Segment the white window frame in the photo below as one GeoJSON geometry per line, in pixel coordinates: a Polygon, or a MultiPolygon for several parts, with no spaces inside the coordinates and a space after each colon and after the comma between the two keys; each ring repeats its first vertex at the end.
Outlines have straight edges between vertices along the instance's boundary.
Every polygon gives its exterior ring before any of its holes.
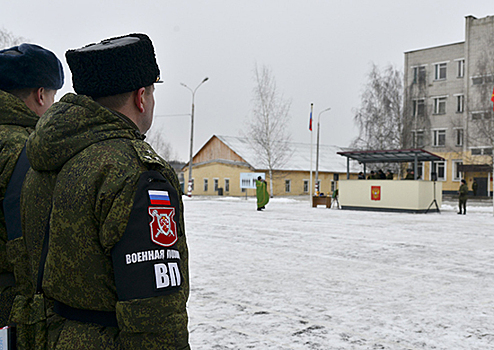
{"type": "Polygon", "coordinates": [[[455,146],[463,146],[464,142],[464,129],[462,128],[454,128],[455,138],[455,146]]]}
{"type": "Polygon", "coordinates": [[[459,59],[454,60],[457,62],[457,78],[462,78],[464,77],[465,69],[465,59],[463,58],[459,59]]]}
{"type": "Polygon", "coordinates": [[[218,191],[219,185],[219,178],[213,178],[213,187],[215,192],[218,191]]]}
{"type": "Polygon", "coordinates": [[[229,178],[225,178],[224,180],[225,192],[229,192],[230,190],[230,180],[229,178]]]}
{"type": "Polygon", "coordinates": [[[433,100],[433,114],[441,115],[446,114],[446,104],[448,96],[437,96],[432,98],[433,100]],[[441,107],[442,103],[444,106],[444,111],[441,111],[441,107]]]}
{"type": "Polygon", "coordinates": [[[310,181],[308,179],[304,179],[303,182],[303,192],[305,193],[309,193],[309,191],[310,181]]]}
{"type": "Polygon", "coordinates": [[[446,129],[433,129],[432,132],[432,146],[435,147],[442,147],[446,146],[446,129]],[[438,141],[440,141],[440,136],[443,135],[444,135],[444,143],[442,144],[438,141]]]}
{"type": "Polygon", "coordinates": [[[418,162],[417,165],[417,179],[422,178],[420,179],[424,180],[424,162],[418,162]]]}
{"type": "Polygon", "coordinates": [[[434,64],[434,68],[435,76],[434,74],[435,79],[433,80],[439,81],[446,80],[447,78],[447,63],[449,62],[439,62],[434,64]],[[441,77],[442,73],[444,73],[444,77],[441,77]]]}
{"type": "Polygon", "coordinates": [[[490,119],[491,118],[491,114],[490,110],[482,111],[473,111],[471,112],[471,116],[472,120],[490,119]]]}
{"type": "Polygon", "coordinates": [[[289,179],[285,179],[285,193],[291,193],[291,180],[289,179]]]}
{"type": "Polygon", "coordinates": [[[470,149],[472,156],[475,155],[492,155],[493,151],[491,146],[481,146],[477,147],[471,147],[470,149]]]}
{"type": "Polygon", "coordinates": [[[416,130],[412,131],[412,147],[417,148],[421,148],[425,146],[424,137],[424,130],[423,130],[419,129],[421,130],[416,130]],[[419,134],[421,142],[419,144],[419,134]]]}
{"type": "Polygon", "coordinates": [[[430,173],[430,179],[432,179],[432,171],[433,173],[435,169],[436,170],[437,176],[437,181],[446,181],[447,179],[447,161],[435,161],[434,164],[434,166],[431,166],[430,173]],[[443,177],[440,177],[439,174],[439,167],[441,167],[443,171],[443,177]]]}
{"type": "Polygon", "coordinates": [[[412,66],[412,72],[413,82],[414,84],[422,82],[421,81],[420,71],[423,67],[423,76],[424,82],[425,84],[426,74],[426,69],[427,65],[422,65],[420,66],[412,66]]]}
{"type": "Polygon", "coordinates": [[[425,98],[418,98],[412,100],[412,116],[416,117],[425,115],[425,98]],[[422,114],[419,114],[419,105],[420,105],[419,101],[421,101],[423,106],[422,110],[422,114]]]}
{"type": "Polygon", "coordinates": [[[458,182],[462,179],[462,175],[461,172],[457,171],[458,165],[459,165],[463,164],[463,160],[459,159],[461,160],[452,160],[452,181],[454,182],[458,182]]]}
{"type": "Polygon", "coordinates": [[[204,192],[208,192],[208,178],[204,178],[203,181],[203,190],[204,192]]]}
{"type": "Polygon", "coordinates": [[[456,112],[459,113],[463,113],[464,111],[464,95],[462,94],[457,94],[453,96],[457,97],[456,98],[456,112]]]}

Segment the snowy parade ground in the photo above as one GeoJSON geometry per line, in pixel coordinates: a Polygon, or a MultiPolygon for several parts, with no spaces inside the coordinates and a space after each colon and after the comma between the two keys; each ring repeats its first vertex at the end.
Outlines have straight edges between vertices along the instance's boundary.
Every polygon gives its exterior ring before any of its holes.
{"type": "Polygon", "coordinates": [[[196,350],[220,349],[376,349],[403,350],[407,349],[482,350],[494,349],[494,219],[491,203],[468,201],[466,215],[457,215],[454,202],[443,202],[441,213],[415,214],[354,211],[310,207],[307,200],[273,198],[264,212],[257,212],[254,198],[204,197],[184,198],[186,227],[190,254],[191,295],[188,303],[190,340],[191,347],[196,350]]]}

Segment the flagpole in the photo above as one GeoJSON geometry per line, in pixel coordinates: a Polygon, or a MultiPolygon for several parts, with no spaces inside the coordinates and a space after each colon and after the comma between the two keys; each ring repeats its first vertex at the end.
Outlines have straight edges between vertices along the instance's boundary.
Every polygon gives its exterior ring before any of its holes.
{"type": "Polygon", "coordinates": [[[310,206],[312,206],[312,202],[313,198],[312,199],[313,194],[312,189],[312,176],[313,156],[313,141],[312,124],[313,104],[312,102],[311,105],[310,118],[309,125],[309,129],[311,134],[311,138],[310,157],[310,181],[309,185],[310,191],[310,196],[309,198],[310,206]]]}

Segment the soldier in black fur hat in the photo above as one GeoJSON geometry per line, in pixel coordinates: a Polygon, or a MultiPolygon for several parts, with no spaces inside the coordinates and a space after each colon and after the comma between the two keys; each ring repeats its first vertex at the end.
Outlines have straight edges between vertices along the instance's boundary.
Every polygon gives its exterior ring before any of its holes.
{"type": "Polygon", "coordinates": [[[159,71],[152,42],[146,34],[131,34],[66,52],[66,58],[72,73],[73,86],[78,95],[68,93],[51,109],[28,142],[27,148],[29,159],[34,170],[26,179],[22,208],[26,237],[33,245],[43,241],[43,227],[48,227],[49,243],[42,286],[45,296],[54,302],[54,315],[49,324],[48,339],[55,339],[54,349],[189,349],[186,304],[189,292],[188,257],[180,185],[174,170],[144,140],[144,135],[151,125],[154,111],[154,84],[159,81],[159,71]]]}

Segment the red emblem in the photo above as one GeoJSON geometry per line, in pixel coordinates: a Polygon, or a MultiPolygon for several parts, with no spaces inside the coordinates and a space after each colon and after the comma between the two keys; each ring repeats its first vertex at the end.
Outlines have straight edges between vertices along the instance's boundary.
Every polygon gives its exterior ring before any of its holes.
{"type": "Polygon", "coordinates": [[[175,208],[153,207],[149,207],[148,212],[152,219],[150,226],[151,240],[155,243],[162,246],[167,247],[171,246],[178,240],[177,229],[176,224],[174,220],[175,212],[175,208]]]}
{"type": "Polygon", "coordinates": [[[371,186],[371,200],[378,201],[382,200],[381,199],[381,187],[379,186],[371,186]]]}

